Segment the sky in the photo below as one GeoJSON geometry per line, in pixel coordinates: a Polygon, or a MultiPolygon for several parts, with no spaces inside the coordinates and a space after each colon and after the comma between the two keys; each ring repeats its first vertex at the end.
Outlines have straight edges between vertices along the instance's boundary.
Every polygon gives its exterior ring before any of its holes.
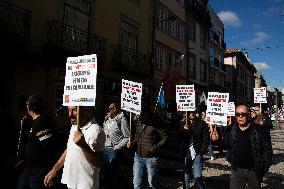
{"type": "Polygon", "coordinates": [[[225,41],[228,48],[239,49],[247,52],[250,60],[264,77],[268,86],[284,89],[284,0],[209,0],[209,4],[217,14],[224,24],[225,34],[225,41]]]}

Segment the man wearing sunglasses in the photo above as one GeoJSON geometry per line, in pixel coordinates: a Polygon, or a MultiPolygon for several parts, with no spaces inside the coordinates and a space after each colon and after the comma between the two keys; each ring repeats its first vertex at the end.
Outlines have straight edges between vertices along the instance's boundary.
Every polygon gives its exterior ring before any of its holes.
{"type": "Polygon", "coordinates": [[[271,164],[272,152],[271,140],[270,142],[269,136],[258,124],[250,122],[250,115],[249,110],[247,105],[239,105],[236,109],[236,123],[232,127],[231,132],[229,132],[226,141],[226,145],[231,148],[231,152],[230,161],[232,170],[231,171],[231,178],[230,189],[237,189],[246,188],[246,184],[249,189],[261,189],[261,182],[265,173],[268,171],[271,164]]]}
{"type": "Polygon", "coordinates": [[[103,125],[106,136],[105,150],[104,154],[105,160],[104,158],[104,163],[106,170],[106,189],[118,188],[119,181],[118,174],[116,174],[116,171],[121,159],[123,154],[126,150],[126,146],[130,136],[130,128],[126,117],[123,112],[121,112],[117,103],[112,103],[108,106],[107,115],[104,121],[103,125]]]}

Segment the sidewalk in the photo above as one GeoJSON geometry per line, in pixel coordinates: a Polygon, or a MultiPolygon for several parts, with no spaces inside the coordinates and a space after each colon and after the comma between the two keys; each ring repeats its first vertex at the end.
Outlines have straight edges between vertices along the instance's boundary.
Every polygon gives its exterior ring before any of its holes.
{"type": "MultiPolygon", "coordinates": [[[[160,189],[182,189],[183,173],[183,160],[181,150],[181,143],[178,135],[174,128],[168,128],[167,131],[169,140],[166,146],[162,149],[161,154],[159,161],[160,167],[158,181],[160,189]]],[[[271,132],[272,141],[273,149],[273,156],[272,165],[269,171],[265,176],[264,181],[262,184],[263,189],[284,189],[284,123],[281,123],[281,128],[283,129],[277,130],[275,127],[271,132]]],[[[204,157],[204,166],[203,175],[208,189],[229,189],[230,171],[230,165],[225,162],[225,158],[219,158],[214,160],[210,160],[206,154],[204,157]]],[[[121,179],[123,189],[133,188],[132,183],[132,163],[129,163],[122,166],[120,170],[121,175],[123,175],[123,179],[121,179]]],[[[147,181],[146,174],[144,174],[144,186],[147,186],[147,181]]]]}

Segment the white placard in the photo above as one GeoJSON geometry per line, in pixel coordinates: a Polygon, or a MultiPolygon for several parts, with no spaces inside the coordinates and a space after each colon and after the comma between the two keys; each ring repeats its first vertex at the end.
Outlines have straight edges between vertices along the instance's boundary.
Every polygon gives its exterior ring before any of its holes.
{"type": "Polygon", "coordinates": [[[95,106],[96,92],[96,88],[97,66],[97,57],[95,53],[91,55],[87,55],[75,57],[71,57],[67,58],[65,82],[63,98],[63,106],[95,106]]]}
{"type": "Polygon", "coordinates": [[[213,92],[209,92],[208,95],[207,102],[206,121],[209,124],[223,125],[227,125],[228,106],[229,97],[229,93],[223,93],[213,92]]]}
{"type": "Polygon", "coordinates": [[[228,116],[235,116],[235,106],[234,102],[229,102],[228,105],[228,116]]]}
{"type": "Polygon", "coordinates": [[[122,79],[122,84],[121,103],[121,109],[134,113],[139,115],[141,111],[141,107],[142,89],[142,83],[139,83],[122,79]]]}
{"type": "Polygon", "coordinates": [[[263,87],[259,88],[254,88],[254,103],[267,103],[266,92],[266,87],[263,87]]]}
{"type": "Polygon", "coordinates": [[[176,95],[177,111],[195,111],[196,107],[195,106],[195,94],[194,85],[176,85],[176,95]]]}

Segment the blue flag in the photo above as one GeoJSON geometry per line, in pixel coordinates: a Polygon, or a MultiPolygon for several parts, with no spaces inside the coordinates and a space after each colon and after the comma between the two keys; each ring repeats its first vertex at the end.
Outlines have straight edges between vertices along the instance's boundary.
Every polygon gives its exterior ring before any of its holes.
{"type": "Polygon", "coordinates": [[[161,85],[161,86],[158,97],[157,102],[157,104],[161,107],[159,108],[163,108],[162,109],[166,107],[166,101],[164,92],[163,87],[163,85],[161,85]]]}

